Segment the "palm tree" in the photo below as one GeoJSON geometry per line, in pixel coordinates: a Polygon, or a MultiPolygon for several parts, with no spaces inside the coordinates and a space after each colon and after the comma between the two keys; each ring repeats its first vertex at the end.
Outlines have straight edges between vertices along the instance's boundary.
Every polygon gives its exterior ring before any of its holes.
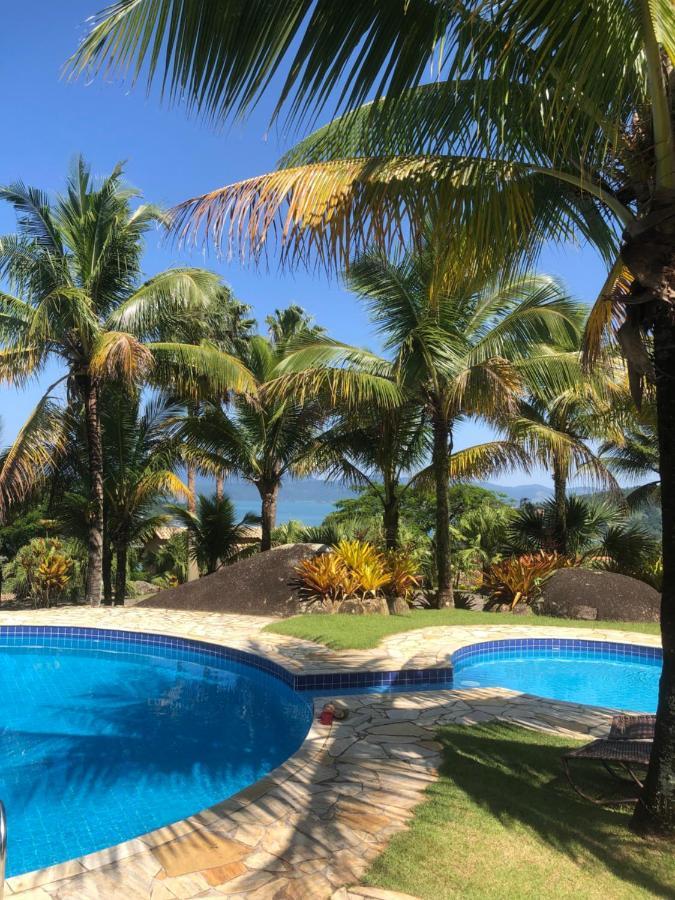
{"type": "Polygon", "coordinates": [[[187,487],[177,476],[175,471],[181,460],[180,448],[168,426],[177,417],[179,410],[162,399],[147,403],[141,411],[139,398],[117,390],[112,397],[106,395],[102,413],[104,460],[104,505],[107,536],[116,555],[115,601],[116,605],[124,605],[126,593],[128,548],[133,544],[151,536],[167,520],[158,507],[168,497],[189,495],[187,487]]]}
{"type": "Polygon", "coordinates": [[[554,502],[557,518],[556,534],[559,540],[555,549],[564,554],[568,552],[566,516],[568,495],[567,489],[570,479],[576,475],[581,475],[606,488],[618,492],[618,485],[602,457],[592,449],[590,442],[595,438],[611,435],[618,440],[622,433],[623,418],[620,414],[620,404],[627,400],[623,384],[606,365],[603,376],[592,378],[585,376],[574,354],[569,369],[573,379],[569,387],[552,395],[534,385],[528,397],[520,402],[517,413],[504,424],[511,440],[521,445],[525,454],[531,461],[551,470],[553,479],[554,502]]]}
{"type": "Polygon", "coordinates": [[[661,497],[659,448],[656,430],[656,410],[653,403],[643,406],[641,411],[634,416],[622,433],[603,442],[598,449],[598,454],[609,470],[617,474],[633,479],[650,478],[647,482],[631,490],[625,498],[630,509],[637,509],[646,504],[658,503],[661,497]]]}
{"type": "Polygon", "coordinates": [[[414,239],[423,228],[429,197],[442,199],[454,227],[467,226],[477,256],[534,257],[543,241],[579,236],[597,249],[610,270],[587,330],[591,360],[603,330],[617,322],[637,398],[645,377],[655,381],[662,490],[664,582],[662,621],[664,656],[655,738],[646,785],[632,823],[638,832],[673,832],[675,821],[675,473],[670,465],[675,449],[675,324],[672,271],[675,265],[675,131],[670,94],[675,53],[675,19],[671,0],[608,0],[543,4],[537,0],[470,0],[431,4],[429,0],[336,4],[330,0],[270,5],[229,0],[181,3],[120,0],[102,14],[74,57],[74,70],[129,68],[137,75],[147,58],[148,82],[161,75],[170,99],[217,121],[251,107],[284,63],[289,63],[276,112],[285,106],[296,119],[316,113],[334,96],[345,116],[315,134],[285,159],[286,170],[255,178],[188,203],[175,223],[206,224],[218,240],[226,229],[260,254],[267,232],[280,235],[285,260],[313,253],[341,264],[375,240],[385,251],[402,230],[414,239]],[[644,338],[652,335],[653,355],[644,338]],[[425,83],[431,65],[435,78],[425,83]],[[361,107],[371,94],[376,102],[361,107]]]}
{"type": "Polygon", "coordinates": [[[104,468],[100,400],[101,385],[115,381],[134,385],[146,379],[158,384],[169,382],[189,394],[205,376],[225,389],[248,384],[247,371],[235,358],[209,347],[153,340],[168,319],[186,318],[209,302],[218,285],[218,277],[199,269],[171,269],[139,284],[143,233],[162,217],[156,208],[142,205],[132,212],[130,201],[136,194],[122,185],[120,165],[97,186],[83,160],[78,159],[68,179],[66,194],[51,202],[46,193],[19,183],[0,189],[0,198],[12,204],[17,215],[18,234],[0,238],[0,274],[5,275],[14,294],[0,293],[0,380],[20,385],[40,376],[51,357],[67,370],[45,396],[50,395],[59,383],[66,381],[69,395],[83,404],[86,427],[90,493],[88,508],[88,561],[85,599],[93,605],[100,605],[102,586],[104,496],[104,468]]]}
{"type": "MultiPolygon", "coordinates": [[[[568,554],[587,559],[604,568],[641,578],[646,564],[654,559],[658,552],[656,540],[639,525],[629,520],[626,510],[606,500],[597,500],[576,496],[566,497],[565,536],[568,554]]],[[[555,497],[539,505],[527,503],[514,513],[508,528],[508,537],[504,549],[517,554],[559,550],[561,535],[559,512],[555,497]]]]}
{"type": "Polygon", "coordinates": [[[418,404],[409,402],[385,411],[365,408],[342,416],[319,437],[317,452],[317,463],[329,477],[340,479],[348,484],[371,487],[382,505],[383,529],[386,547],[393,550],[399,547],[400,504],[404,494],[413,482],[402,483],[404,476],[413,473],[424,462],[429,446],[429,429],[425,414],[418,404]]]}
{"type": "Polygon", "coordinates": [[[180,505],[172,505],[167,508],[185,527],[192,538],[190,545],[190,551],[198,565],[206,574],[212,574],[238,553],[249,534],[250,526],[259,522],[258,517],[248,512],[241,521],[237,523],[234,506],[228,497],[217,498],[200,495],[194,512],[180,505]]]}
{"type": "Polygon", "coordinates": [[[241,361],[254,378],[254,388],[247,393],[234,397],[231,412],[227,412],[218,404],[206,408],[201,416],[189,416],[182,427],[182,436],[186,439],[188,459],[208,470],[234,472],[257,487],[261,499],[262,550],[271,549],[272,532],[275,526],[278,495],[283,479],[301,473],[309,462],[320,427],[326,415],[325,406],[318,397],[297,397],[270,392],[268,388],[277,373],[277,368],[289,353],[296,338],[313,339],[319,334],[300,318],[290,330],[273,329],[270,339],[256,335],[246,343],[241,361]]]}
{"type": "MultiPolygon", "coordinates": [[[[430,243],[425,252],[406,255],[397,262],[389,262],[376,253],[366,254],[354,263],[347,274],[347,285],[365,300],[377,329],[383,336],[385,351],[393,356],[392,366],[405,392],[419,402],[429,420],[432,433],[431,465],[436,493],[436,560],[438,584],[437,606],[453,605],[450,554],[448,487],[455,427],[463,416],[495,418],[514,411],[541,343],[562,343],[567,350],[577,335],[575,324],[576,306],[555,282],[543,277],[529,277],[500,286],[488,281],[478,287],[439,279],[437,258],[430,243]]],[[[554,360],[539,351],[542,361],[554,360]]]]}
{"type": "MultiPolygon", "coordinates": [[[[224,352],[240,356],[243,351],[255,325],[255,320],[249,317],[250,307],[237,299],[229,286],[221,284],[212,296],[211,301],[198,311],[193,309],[191,316],[174,319],[166,323],[160,336],[162,340],[178,341],[182,343],[212,346],[224,352]]],[[[187,482],[188,488],[187,503],[188,511],[196,514],[196,470],[194,465],[188,462],[187,469],[187,482]]],[[[227,401],[227,394],[219,397],[217,390],[212,389],[207,380],[202,386],[202,392],[209,401],[216,404],[227,401]]],[[[188,551],[188,581],[194,580],[200,576],[195,555],[188,551]]],[[[183,400],[191,416],[198,416],[200,409],[199,400],[190,396],[177,398],[183,400]]],[[[222,471],[216,471],[216,496],[223,497],[224,476],[222,471]]],[[[188,545],[193,536],[188,532],[188,545]]]]}
{"type": "Polygon", "coordinates": [[[296,339],[301,335],[308,335],[317,336],[325,334],[325,329],[315,323],[313,317],[307,313],[304,309],[296,304],[291,304],[283,309],[275,309],[274,313],[265,317],[265,323],[268,327],[269,337],[278,345],[296,339]]]}

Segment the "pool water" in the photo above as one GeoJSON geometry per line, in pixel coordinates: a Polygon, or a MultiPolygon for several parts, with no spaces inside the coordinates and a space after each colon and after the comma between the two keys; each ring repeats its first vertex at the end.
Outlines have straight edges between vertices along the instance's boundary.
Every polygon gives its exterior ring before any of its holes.
{"type": "Polygon", "coordinates": [[[558,653],[544,651],[513,651],[508,655],[504,653],[484,654],[479,658],[464,658],[454,665],[454,688],[489,687],[502,687],[547,698],[635,712],[652,713],[656,711],[659,679],[662,665],[661,659],[636,659],[634,655],[617,653],[608,658],[564,649],[558,653]]]}
{"type": "Polygon", "coordinates": [[[77,648],[25,646],[0,646],[0,689],[3,700],[0,727],[0,797],[5,803],[8,821],[8,875],[15,875],[98,850],[193,814],[228,797],[262,777],[297,750],[309,729],[312,714],[309,704],[281,680],[247,665],[218,658],[209,663],[172,658],[161,651],[108,642],[105,650],[81,643],[77,648]]]}

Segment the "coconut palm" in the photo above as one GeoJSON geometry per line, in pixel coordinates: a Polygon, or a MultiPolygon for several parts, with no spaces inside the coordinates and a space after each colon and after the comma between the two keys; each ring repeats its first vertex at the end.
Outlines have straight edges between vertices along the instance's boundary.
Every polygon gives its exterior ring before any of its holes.
{"type": "Polygon", "coordinates": [[[525,370],[519,364],[536,355],[536,346],[548,342],[562,342],[567,349],[575,339],[575,305],[553,281],[542,277],[528,278],[500,287],[489,281],[477,289],[437,280],[436,258],[431,246],[424,253],[408,254],[397,263],[385,260],[377,254],[368,254],[356,261],[348,272],[347,283],[365,301],[405,391],[420,402],[430,422],[432,434],[432,467],[436,496],[436,557],[439,606],[452,605],[448,495],[448,483],[455,428],[461,418],[468,416],[496,417],[514,409],[525,385],[525,370]]]}
{"type": "Polygon", "coordinates": [[[69,395],[83,404],[86,427],[90,492],[87,516],[89,525],[86,600],[93,605],[100,604],[102,585],[104,481],[100,394],[103,383],[117,381],[135,385],[146,379],[188,393],[197,389],[200,379],[207,378],[223,390],[248,384],[247,371],[235,358],[208,346],[154,340],[168,319],[185,318],[209,302],[218,285],[218,277],[200,269],[170,269],[141,284],[139,280],[143,234],[162,217],[157,209],[144,205],[132,211],[130,203],[136,193],[122,186],[120,165],[97,185],[83,159],[78,159],[68,179],[66,193],[53,201],[43,192],[19,183],[0,189],[0,198],[12,204],[17,216],[18,234],[0,238],[0,274],[6,276],[11,293],[0,293],[0,380],[20,385],[39,377],[50,359],[55,358],[66,372],[48,391],[49,396],[60,382],[66,382],[69,395]]]}
{"type": "MultiPolygon", "coordinates": [[[[610,269],[587,329],[591,359],[605,328],[618,323],[636,397],[645,377],[656,381],[660,460],[672,460],[675,446],[675,325],[672,272],[675,262],[675,130],[670,92],[675,61],[675,13],[671,0],[606,0],[542,4],[539,0],[355,2],[336,4],[330,0],[302,0],[273,6],[236,0],[169,2],[119,0],[103,12],[74,59],[74,69],[139,70],[146,59],[149,82],[160,76],[171,99],[216,121],[250,108],[286,63],[277,111],[285,107],[295,119],[316,114],[333,97],[345,116],[315,134],[285,159],[287,169],[249,180],[188,203],[176,224],[206,225],[218,240],[227,229],[260,254],[267,232],[280,235],[284,257],[315,255],[341,264],[374,241],[386,250],[402,231],[415,237],[422,230],[429,197],[442,199],[454,226],[467,225],[477,256],[533,257],[543,241],[579,237],[596,248],[610,269]],[[653,337],[653,358],[645,344],[647,334],[653,337]],[[373,94],[376,102],[358,109],[373,94]]],[[[656,734],[648,777],[632,823],[639,831],[674,831],[675,815],[675,470],[662,463],[664,594],[662,624],[664,655],[656,734]]]]}
{"type": "Polygon", "coordinates": [[[658,438],[655,425],[656,411],[654,405],[650,403],[634,416],[622,433],[602,443],[597,451],[607,468],[618,475],[634,479],[650,479],[629,492],[625,499],[630,509],[638,509],[647,504],[660,502],[661,487],[659,474],[660,468],[658,438]]]}
{"type": "MultiPolygon", "coordinates": [[[[164,324],[159,339],[190,344],[212,346],[224,352],[240,356],[243,351],[255,325],[255,320],[249,317],[251,308],[237,299],[229,286],[221,284],[208,302],[199,310],[191,310],[190,316],[174,318],[164,324]]],[[[187,501],[188,511],[196,514],[196,470],[193,464],[187,463],[187,482],[188,490],[187,501]]],[[[220,396],[206,378],[200,389],[212,404],[227,401],[227,395],[220,396]]],[[[178,397],[174,389],[172,396],[184,402],[192,416],[199,416],[200,402],[191,395],[178,397]]],[[[188,580],[199,578],[199,571],[195,555],[188,551],[188,580]]],[[[222,498],[224,480],[223,471],[215,471],[216,495],[222,498]]],[[[187,539],[189,543],[193,536],[188,531],[187,539]]]]}
{"type": "Polygon", "coordinates": [[[385,544],[388,549],[397,549],[399,545],[399,524],[401,499],[413,481],[402,483],[404,476],[414,473],[423,463],[430,445],[429,425],[424,411],[419,404],[409,402],[384,412],[375,408],[357,410],[350,415],[343,415],[320,435],[317,451],[318,464],[330,478],[337,478],[348,484],[361,487],[370,486],[381,503],[385,544]]]}
{"type": "MultiPolygon", "coordinates": [[[[284,477],[299,474],[312,449],[326,411],[318,397],[298,399],[269,393],[266,388],[274,378],[278,365],[289,351],[294,335],[281,329],[272,331],[272,337],[254,336],[245,345],[242,360],[254,379],[254,388],[248,394],[235,397],[228,412],[218,404],[206,408],[201,415],[188,417],[182,428],[182,436],[187,440],[187,459],[209,470],[234,472],[257,487],[261,498],[262,550],[270,549],[272,532],[275,526],[278,494],[284,477]]],[[[311,337],[313,331],[307,330],[305,320],[299,319],[296,324],[299,329],[298,336],[311,337]]]]}
{"type": "Polygon", "coordinates": [[[160,510],[160,503],[170,497],[189,496],[188,488],[175,473],[181,459],[180,448],[169,427],[180,411],[162,399],[153,400],[142,408],[139,399],[119,390],[106,397],[102,409],[104,461],[104,503],[106,534],[116,556],[115,605],[124,605],[126,594],[128,549],[134,544],[148,539],[167,520],[160,510]]]}
{"type": "Polygon", "coordinates": [[[612,369],[606,367],[603,376],[591,378],[582,374],[580,362],[572,358],[570,368],[573,380],[569,388],[551,395],[534,385],[528,397],[520,402],[517,413],[504,424],[511,440],[521,445],[526,456],[532,461],[550,470],[553,478],[554,500],[557,518],[556,534],[559,540],[556,550],[564,554],[568,552],[566,518],[569,480],[576,475],[617,492],[618,486],[602,455],[594,451],[590,442],[595,438],[613,436],[615,440],[621,439],[624,417],[620,415],[620,404],[626,402],[627,396],[621,379],[613,377],[612,369]]]}
{"type": "Polygon", "coordinates": [[[236,555],[250,533],[250,526],[259,523],[258,517],[248,512],[241,521],[237,522],[234,506],[228,497],[207,497],[200,494],[194,511],[178,505],[170,505],[166,508],[177,520],[183,524],[192,538],[189,551],[201,569],[207,574],[212,574],[236,555]]]}

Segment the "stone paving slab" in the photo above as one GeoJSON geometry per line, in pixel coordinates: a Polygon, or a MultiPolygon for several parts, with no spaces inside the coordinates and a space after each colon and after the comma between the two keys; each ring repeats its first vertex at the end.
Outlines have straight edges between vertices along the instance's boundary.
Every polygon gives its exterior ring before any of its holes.
{"type": "MultiPolygon", "coordinates": [[[[403,896],[354,886],[395,833],[405,828],[427,786],[436,778],[441,746],[435,740],[437,726],[448,723],[472,724],[499,719],[576,738],[606,733],[612,711],[532,697],[501,688],[346,696],[348,718],[327,728],[315,721],[298,753],[260,782],[197,815],[87,857],[9,879],[6,894],[25,900],[83,900],[119,897],[130,900],[166,900],[231,896],[268,900],[358,900],[403,900],[403,896]]],[[[314,644],[260,631],[270,618],[129,608],[91,609],[82,607],[19,613],[0,612],[0,624],[53,624],[147,631],[207,640],[265,655],[296,671],[414,667],[447,665],[451,652],[460,646],[497,637],[552,636],[624,641],[653,646],[659,643],[655,636],[601,630],[503,626],[430,628],[393,636],[373,650],[344,653],[317,648],[314,644]]],[[[325,700],[316,700],[317,711],[325,700]]]]}

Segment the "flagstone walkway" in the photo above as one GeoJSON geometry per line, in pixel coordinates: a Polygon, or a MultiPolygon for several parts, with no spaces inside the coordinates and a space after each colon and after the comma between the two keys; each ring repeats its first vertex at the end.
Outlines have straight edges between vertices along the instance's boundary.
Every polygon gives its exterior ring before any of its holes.
{"type": "MultiPolygon", "coordinates": [[[[57,866],[9,879],[6,894],[25,900],[109,900],[164,900],[234,896],[263,900],[359,900],[396,896],[368,888],[352,888],[394,834],[404,828],[427,785],[436,777],[440,746],[434,739],[437,726],[448,723],[474,724],[495,718],[575,737],[603,734],[612,715],[605,710],[536,698],[502,689],[471,689],[349,696],[344,699],[350,711],[346,720],[327,728],[315,722],[300,750],[263,780],[208,810],[120,845],[57,866]]],[[[29,612],[0,612],[0,624],[66,625],[146,631],[206,640],[264,655],[295,671],[310,672],[437,667],[447,665],[452,651],[465,644],[502,638],[548,636],[621,641],[658,646],[656,636],[604,630],[500,625],[430,628],[394,635],[372,650],[339,652],[287,637],[261,631],[269,618],[128,608],[94,610],[82,607],[29,612]]]]}

